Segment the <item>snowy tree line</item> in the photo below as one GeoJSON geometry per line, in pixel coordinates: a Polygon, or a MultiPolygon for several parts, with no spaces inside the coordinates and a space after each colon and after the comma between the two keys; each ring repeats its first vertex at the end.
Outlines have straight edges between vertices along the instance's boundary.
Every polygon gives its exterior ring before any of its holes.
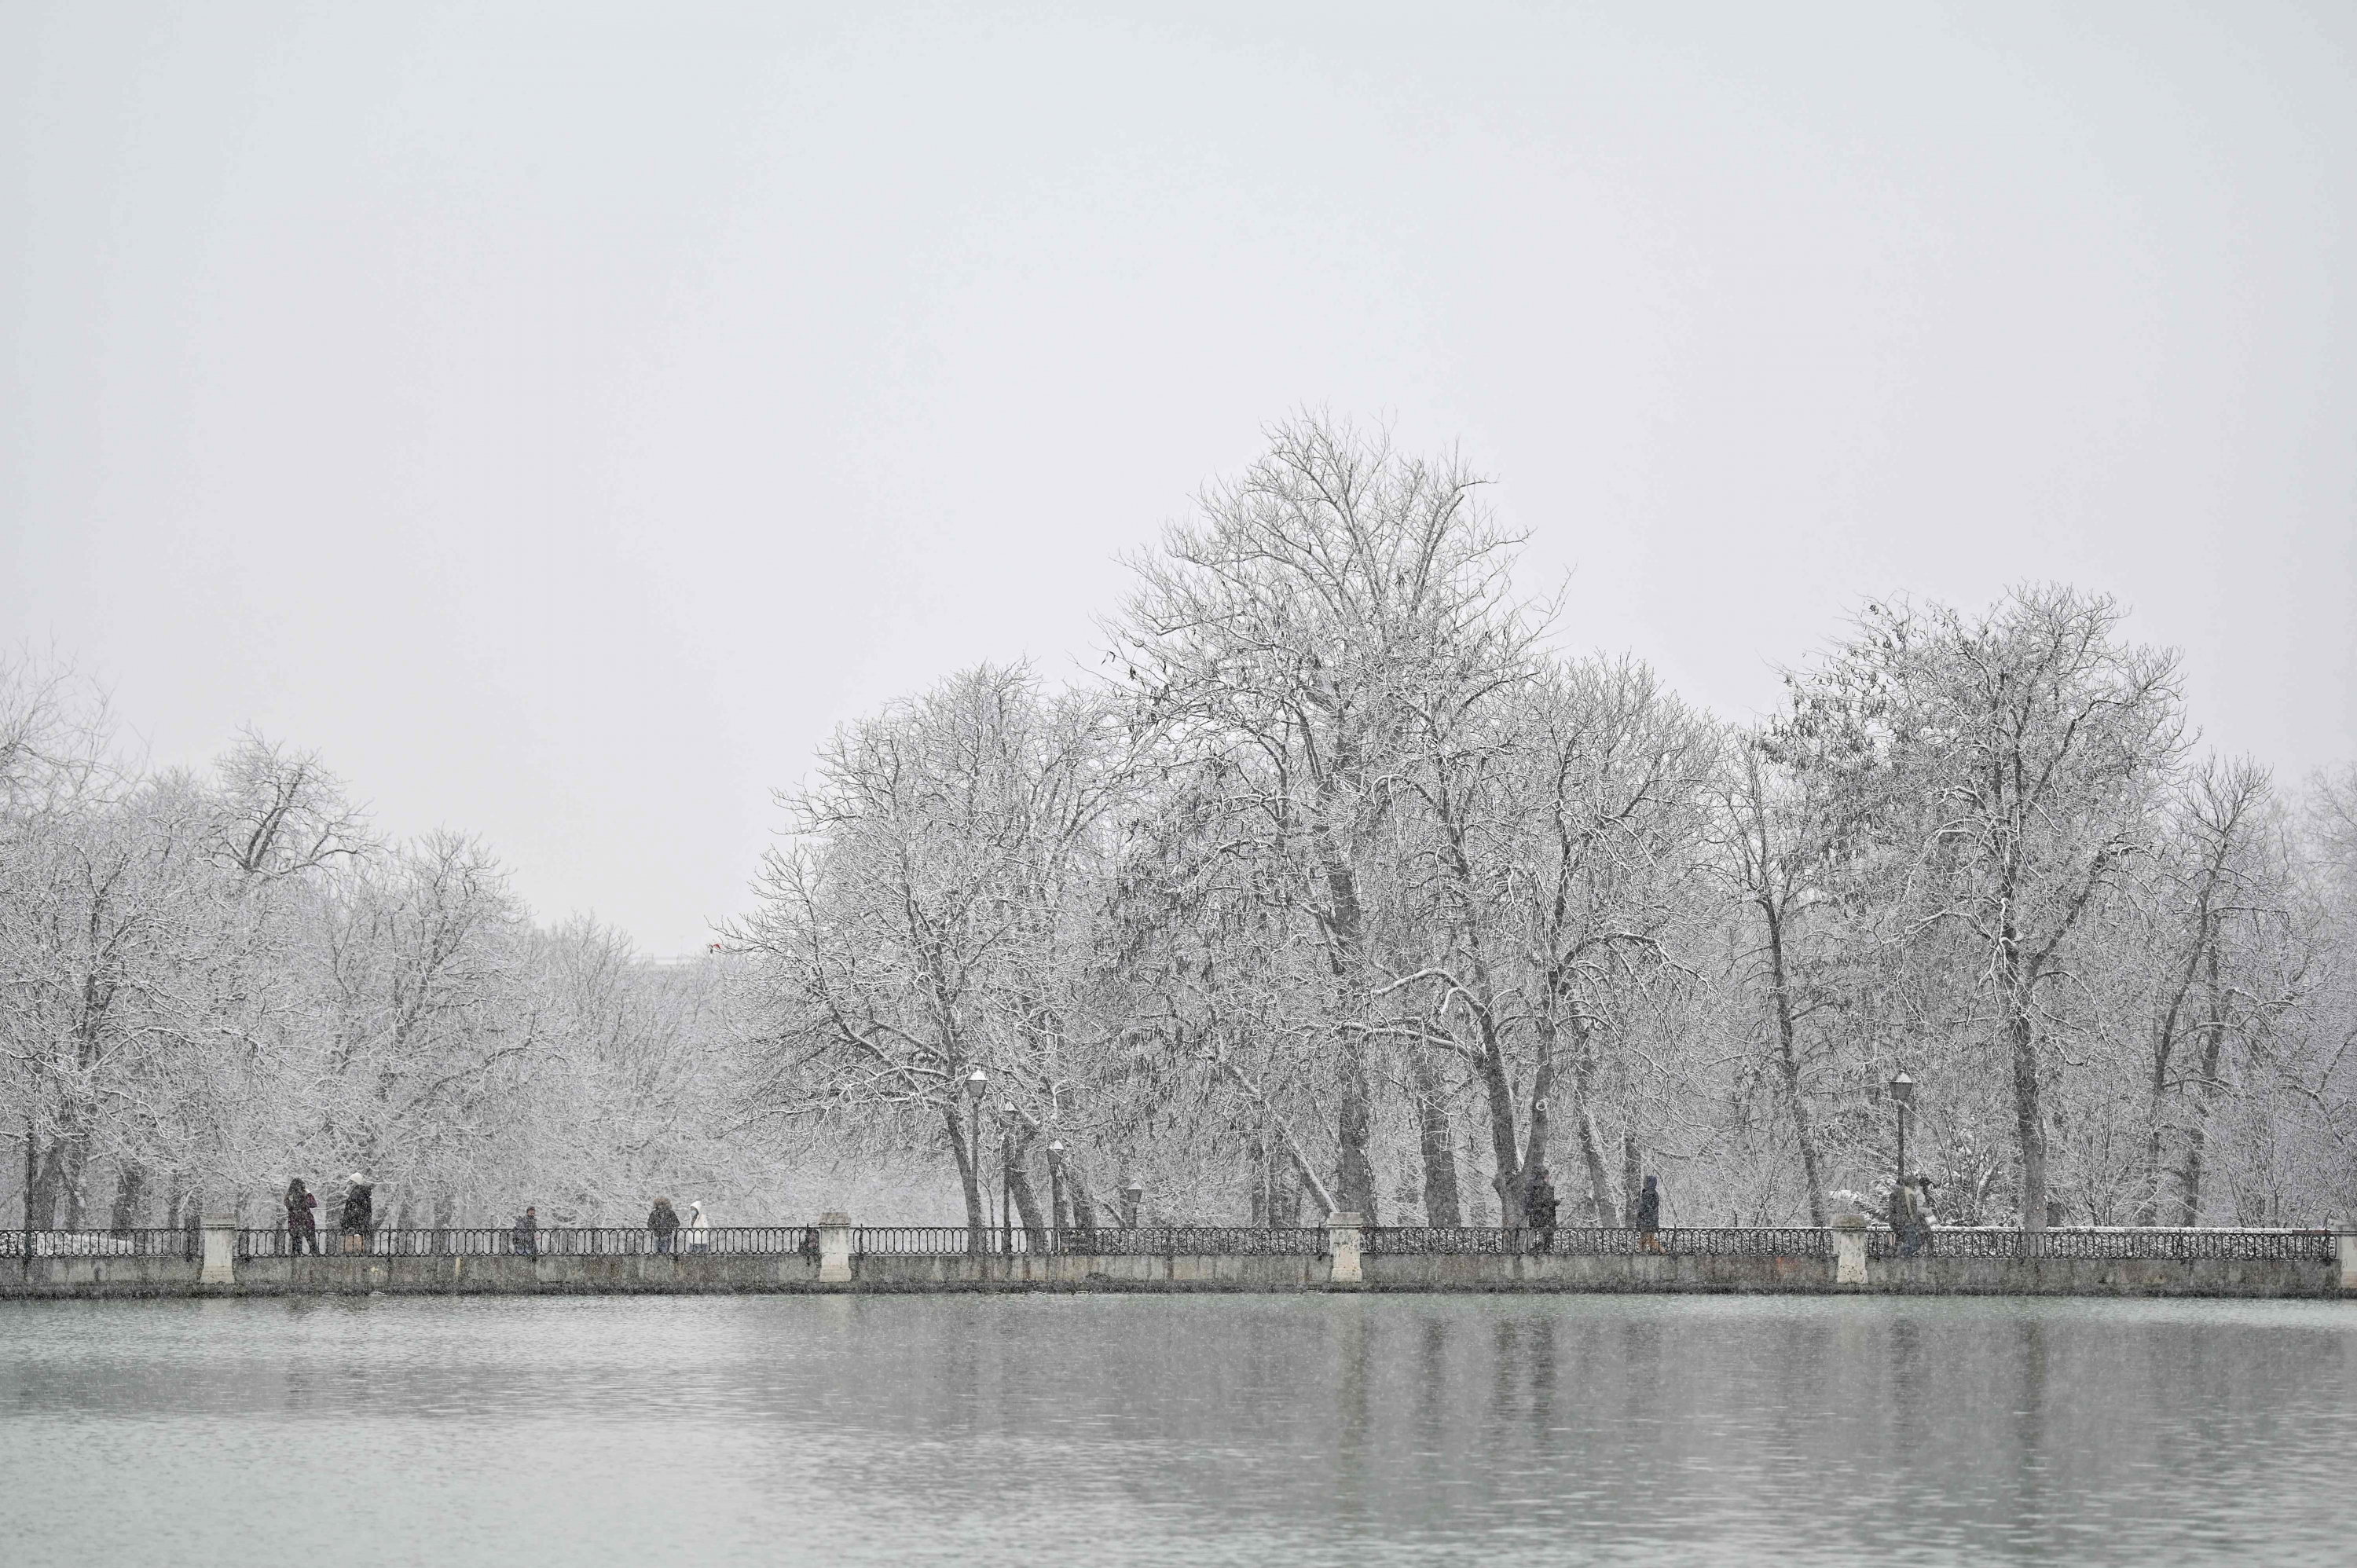
{"type": "Polygon", "coordinates": [[[1992,1223],[2293,1223],[2357,1212],[2357,766],[2293,788],[2200,745],[2173,654],[2136,644],[2110,600],[2059,585],[2023,585],[1983,609],[1871,603],[1757,724],[1733,725],[1686,705],[1634,660],[1565,654],[1577,629],[1512,581],[1519,540],[1494,525],[1472,474],[1344,427],[1302,420],[1135,564],[1135,588],[1105,623],[1103,678],[1057,686],[1025,668],[977,667],[841,729],[781,806],[784,832],[714,956],[658,965],[594,922],[535,926],[484,847],[457,833],[387,843],[315,756],[246,736],[206,775],[125,767],[99,699],[67,669],[21,657],[0,671],[0,1107],[21,1146],[37,1224],[177,1223],[199,1204],[261,1208],[287,1176],[369,1171],[406,1224],[491,1222],[536,1199],[545,1219],[631,1222],[655,1191],[734,1194],[749,1221],[849,1200],[865,1219],[986,1219],[1004,1192],[1023,1226],[1106,1224],[1132,1180],[1167,1217],[1290,1225],[1351,1209],[1383,1223],[1499,1224],[1546,1168],[1572,1221],[1619,1222],[1646,1172],[1661,1174],[1673,1223],[1823,1223],[1840,1193],[1876,1198],[1896,1174],[1891,1076],[1918,1079],[1908,1163],[1938,1177],[1944,1218],[1992,1223]]]}
{"type": "Polygon", "coordinates": [[[1825,1221],[1833,1195],[1887,1192],[1898,1155],[1887,1082],[1902,1069],[1918,1081],[1909,1164],[1938,1176],[1946,1218],[1991,1223],[2286,1223],[2351,1214],[2357,1112],[2357,768],[2288,792],[2255,762],[2209,756],[2189,725],[2176,656],[2134,643],[2112,601],[2061,586],[2023,585],[1984,610],[1874,603],[1755,725],[1731,725],[1689,707],[1633,660],[1562,654],[1570,628],[1512,584],[1514,552],[1458,462],[1416,460],[1354,431],[1305,420],[1135,564],[1135,589],[1106,627],[1108,681],[1055,691],[1025,669],[972,670],[840,732],[807,787],[783,797],[790,835],[763,866],[758,911],[734,930],[770,1095],[831,1135],[933,1157],[979,1224],[1002,1181],[1031,1228],[1060,1186],[1067,1225],[1104,1217],[1109,1188],[1135,1177],[1168,1214],[1291,1223],[1343,1208],[1388,1223],[1500,1223],[1544,1166],[1579,1219],[1617,1224],[1652,1170],[1686,1223],[1825,1221]]]}
{"type": "Polygon", "coordinates": [[[483,845],[452,832],[385,843],[317,757],[247,735],[207,774],[127,767],[101,693],[58,661],[22,657],[0,661],[0,1108],[25,1157],[6,1187],[39,1229],[180,1225],[210,1208],[272,1223],[274,1194],[295,1175],[332,1194],[355,1168],[377,1181],[383,1224],[502,1223],[533,1193],[557,1214],[627,1211],[660,1181],[713,1176],[743,1097],[730,1097],[726,1059],[710,1056],[721,993],[710,972],[640,962],[619,934],[587,920],[536,929],[483,845]]]}

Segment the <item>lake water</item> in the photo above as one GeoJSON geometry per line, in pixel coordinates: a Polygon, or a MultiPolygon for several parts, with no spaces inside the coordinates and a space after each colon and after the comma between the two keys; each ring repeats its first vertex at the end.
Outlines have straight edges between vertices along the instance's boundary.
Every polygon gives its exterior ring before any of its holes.
{"type": "Polygon", "coordinates": [[[2357,1305],[1775,1297],[1074,1295],[285,1300],[0,1304],[0,1560],[11,1563],[1240,1563],[2357,1562],[2357,1305]]]}

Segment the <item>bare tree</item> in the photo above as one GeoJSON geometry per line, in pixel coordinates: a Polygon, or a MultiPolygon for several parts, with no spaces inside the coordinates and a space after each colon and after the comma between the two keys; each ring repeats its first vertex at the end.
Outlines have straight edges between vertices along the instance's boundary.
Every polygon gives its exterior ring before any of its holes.
{"type": "Polygon", "coordinates": [[[1028,1125],[1060,1125],[1076,1073],[1067,1060],[1075,1038],[1103,1026],[1079,1012],[1103,854],[1099,829],[1125,776],[1105,753],[1119,740],[1098,703],[1078,698],[1044,703],[1028,671],[984,667],[837,736],[825,753],[816,785],[783,797],[791,840],[765,858],[759,913],[735,929],[732,940],[758,960],[751,977],[769,999],[775,1099],[811,1114],[851,1105],[896,1120],[931,1119],[956,1170],[979,1246],[986,1203],[967,1117],[1012,1101],[1028,1125]],[[992,1079],[988,1102],[977,1107],[962,1090],[975,1069],[992,1079]]]}
{"type": "Polygon", "coordinates": [[[2047,1223],[2049,1123],[2042,1105],[2049,1065],[2041,1034],[2050,993],[2067,977],[2072,936],[2156,830],[2156,802],[2185,745],[2176,655],[2120,642],[2122,613],[2111,600],[2057,586],[2015,588],[1993,610],[1972,617],[1943,607],[1871,607],[1857,636],[1796,692],[1796,711],[1779,729],[1786,757],[1874,797],[1882,832],[1905,846],[1905,907],[1914,933],[1958,932],[1972,949],[2007,1058],[2024,1225],[2047,1223]]]}
{"type": "Polygon", "coordinates": [[[1205,492],[1199,522],[1168,528],[1160,552],[1135,564],[1140,581],[1114,632],[1117,657],[1161,753],[1179,761],[1216,760],[1222,834],[1257,840],[1294,874],[1264,888],[1312,918],[1323,952],[1329,994],[1324,1009],[1334,1075],[1338,1200],[1373,1221],[1379,1195],[1372,1162],[1373,1087],[1368,1024],[1379,979],[1369,950],[1370,918],[1362,888],[1419,703],[1501,677],[1519,659],[1520,631],[1511,624],[1508,572],[1516,540],[1493,529],[1473,500],[1479,481],[1453,457],[1432,463],[1398,455],[1383,439],[1310,417],[1272,430],[1269,451],[1240,478],[1205,492]]]}

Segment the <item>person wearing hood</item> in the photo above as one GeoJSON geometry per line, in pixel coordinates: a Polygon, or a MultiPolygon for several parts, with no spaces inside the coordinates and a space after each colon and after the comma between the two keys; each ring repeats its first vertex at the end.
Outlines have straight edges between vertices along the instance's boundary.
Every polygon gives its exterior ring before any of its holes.
{"type": "Polygon", "coordinates": [[[1542,1165],[1536,1171],[1526,1191],[1523,1206],[1524,1225],[1532,1233],[1530,1244],[1534,1252],[1551,1251],[1558,1214],[1558,1198],[1545,1167],[1542,1165]]]}
{"type": "Polygon", "coordinates": [[[511,1234],[512,1251],[518,1256],[533,1257],[537,1255],[537,1230],[536,1209],[529,1205],[514,1224],[511,1234]]]}
{"type": "Polygon", "coordinates": [[[343,1251],[350,1255],[369,1251],[369,1242],[373,1231],[372,1184],[359,1171],[350,1176],[339,1219],[343,1251]]]}
{"type": "Polygon", "coordinates": [[[670,1253],[674,1251],[675,1236],[681,1225],[680,1219],[668,1197],[659,1197],[654,1201],[647,1221],[647,1228],[654,1239],[654,1251],[659,1253],[670,1253]]]}
{"type": "Polygon", "coordinates": [[[687,1251],[700,1253],[709,1251],[710,1227],[700,1201],[691,1202],[689,1214],[685,1223],[688,1240],[687,1251]]]}
{"type": "Polygon", "coordinates": [[[307,1245],[309,1252],[315,1256],[319,1254],[316,1213],[318,1202],[300,1176],[290,1179],[284,1200],[286,1215],[289,1256],[300,1255],[307,1245]]]}
{"type": "Polygon", "coordinates": [[[1661,1203],[1657,1176],[1649,1175],[1644,1177],[1642,1190],[1636,1206],[1634,1229],[1639,1232],[1639,1244],[1643,1251],[1659,1253],[1663,1249],[1659,1237],[1661,1203]]]}

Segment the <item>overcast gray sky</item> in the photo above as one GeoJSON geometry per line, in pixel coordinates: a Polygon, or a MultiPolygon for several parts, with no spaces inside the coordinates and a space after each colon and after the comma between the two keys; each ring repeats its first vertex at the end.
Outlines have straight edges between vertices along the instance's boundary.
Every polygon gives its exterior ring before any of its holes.
{"type": "Polygon", "coordinates": [[[660,952],[685,951],[736,909],[785,785],[833,725],[966,663],[1028,656],[1057,675],[1081,670],[1136,549],[1211,477],[1250,460],[1266,422],[1304,406],[1387,421],[1411,447],[1462,443],[1531,543],[1527,585],[1571,574],[1563,639],[1651,659],[1685,695],[1730,715],[1755,711],[1861,596],[1902,591],[1972,605],[2017,579],[2057,577],[2118,594],[2141,637],[2187,650],[2196,716],[2212,741],[2300,775],[2357,751],[2357,5],[1901,5],[1025,8],[39,5],[0,3],[0,637],[57,645],[100,672],[159,761],[202,760],[242,722],[324,751],[397,833],[447,823],[485,834],[544,916],[594,909],[660,952]]]}

